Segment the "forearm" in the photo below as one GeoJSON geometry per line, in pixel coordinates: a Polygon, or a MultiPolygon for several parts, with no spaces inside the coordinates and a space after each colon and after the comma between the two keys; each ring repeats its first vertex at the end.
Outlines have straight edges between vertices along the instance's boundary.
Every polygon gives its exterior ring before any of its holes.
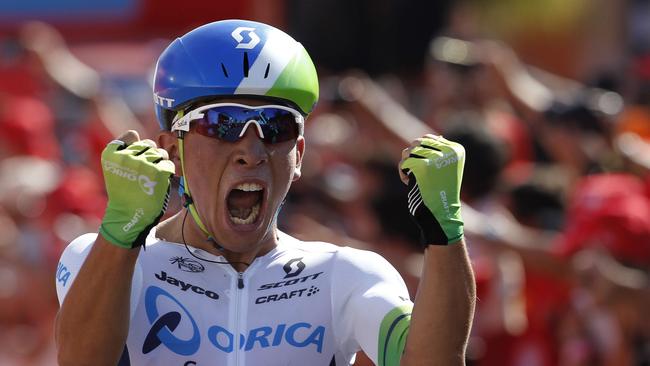
{"type": "Polygon", "coordinates": [[[425,263],[420,281],[413,311],[409,334],[401,364],[406,365],[464,365],[465,350],[473,318],[476,294],[474,277],[463,239],[461,242],[445,246],[430,246],[425,251],[424,259],[425,263]]]}
{"type": "Polygon", "coordinates": [[[59,365],[85,364],[100,365],[100,364],[113,365],[117,364],[126,340],[129,325],[131,281],[139,249],[124,249],[109,243],[99,234],[97,239],[62,304],[57,317],[55,332],[59,365]]]}

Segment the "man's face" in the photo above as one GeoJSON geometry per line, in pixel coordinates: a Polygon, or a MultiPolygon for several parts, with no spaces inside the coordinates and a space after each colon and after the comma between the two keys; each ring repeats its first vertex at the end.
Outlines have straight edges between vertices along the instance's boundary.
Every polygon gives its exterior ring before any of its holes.
{"type": "MultiPolygon", "coordinates": [[[[235,142],[227,142],[204,136],[190,130],[184,140],[184,156],[186,181],[202,221],[221,246],[232,252],[243,252],[260,247],[271,246],[275,239],[276,219],[279,208],[287,193],[292,182],[300,177],[300,164],[304,150],[304,139],[300,135],[297,140],[271,144],[264,143],[259,137],[255,126],[251,124],[244,135],[235,142]]],[[[272,104],[255,100],[238,99],[227,101],[250,105],[272,104]]]]}

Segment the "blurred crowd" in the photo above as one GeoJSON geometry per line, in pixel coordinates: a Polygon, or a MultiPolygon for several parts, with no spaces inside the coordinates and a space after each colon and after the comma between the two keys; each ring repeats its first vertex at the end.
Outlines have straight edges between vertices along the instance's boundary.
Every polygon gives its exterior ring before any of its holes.
{"type": "MultiPolygon", "coordinates": [[[[468,40],[451,33],[432,39],[424,69],[414,81],[391,76],[370,77],[358,71],[340,74],[321,70],[321,101],[305,127],[307,145],[302,179],[293,186],[278,219],[282,229],[302,239],[327,241],[378,251],[396,266],[415,297],[422,256],[417,244],[417,230],[406,211],[405,187],[398,178],[397,165],[402,148],[424,133],[439,133],[466,146],[467,156],[462,192],[466,235],[478,286],[477,309],[467,355],[469,365],[650,365],[650,242],[650,56],[638,55],[615,74],[602,74],[590,81],[572,80],[526,65],[508,44],[489,40],[468,40]]],[[[0,331],[0,365],[55,365],[52,327],[57,308],[54,280],[66,274],[56,266],[61,250],[78,234],[97,231],[106,202],[99,155],[106,143],[126,129],[134,129],[152,139],[157,131],[147,83],[160,43],[141,44],[131,70],[118,76],[86,65],[54,28],[42,23],[27,23],[13,36],[0,39],[0,331]]],[[[128,63],[128,50],[110,49],[113,59],[128,63]]],[[[369,361],[360,353],[356,364],[365,366],[369,361]]],[[[177,198],[168,212],[180,209],[177,198]]]]}

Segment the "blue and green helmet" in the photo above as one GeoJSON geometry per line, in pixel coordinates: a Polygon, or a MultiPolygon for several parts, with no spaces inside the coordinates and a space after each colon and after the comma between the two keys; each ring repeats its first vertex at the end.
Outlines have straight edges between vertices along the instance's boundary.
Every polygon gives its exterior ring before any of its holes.
{"type": "Polygon", "coordinates": [[[153,87],[153,94],[158,122],[162,130],[169,130],[169,112],[176,112],[199,100],[211,98],[228,97],[251,97],[266,98],[280,102],[295,108],[304,115],[308,115],[313,109],[318,99],[319,91],[317,74],[313,62],[303,46],[283,31],[262,23],[244,20],[224,20],[203,25],[176,39],[161,53],[156,65],[153,87]]]}

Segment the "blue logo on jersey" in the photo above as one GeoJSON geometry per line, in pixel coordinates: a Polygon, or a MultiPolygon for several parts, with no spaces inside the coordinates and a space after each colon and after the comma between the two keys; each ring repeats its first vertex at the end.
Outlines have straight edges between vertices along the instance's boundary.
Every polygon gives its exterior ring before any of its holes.
{"type": "MultiPolygon", "coordinates": [[[[201,338],[197,324],[188,310],[176,299],[170,294],[161,288],[151,285],[145,292],[145,305],[147,317],[152,326],[145,339],[142,349],[143,354],[151,352],[162,344],[176,354],[188,356],[197,352],[201,343],[201,338]],[[189,319],[192,327],[192,337],[188,339],[181,339],[174,336],[173,332],[185,318],[189,319]],[[162,296],[169,299],[179,307],[178,311],[170,311],[160,316],[157,299],[162,296]]],[[[301,348],[314,345],[317,352],[322,353],[325,331],[325,326],[314,326],[306,322],[299,322],[294,324],[278,324],[274,326],[263,326],[249,330],[248,335],[239,334],[239,349],[246,352],[259,348],[278,347],[284,342],[294,347],[301,348]]],[[[208,328],[207,335],[208,339],[213,346],[225,353],[232,353],[236,346],[235,335],[227,329],[218,325],[214,325],[208,328]]]]}
{"type": "Polygon", "coordinates": [[[147,317],[152,326],[144,342],[142,352],[146,354],[152,351],[162,343],[175,353],[182,355],[192,355],[199,349],[200,343],[200,337],[198,327],[195,321],[189,312],[182,304],[166,291],[156,286],[151,286],[146,290],[145,297],[145,305],[147,317]],[[183,311],[192,324],[192,337],[187,340],[179,339],[171,333],[176,329],[182,318],[181,314],[175,311],[169,312],[160,317],[156,301],[159,296],[167,297],[177,304],[183,311]]]}
{"type": "MultiPolygon", "coordinates": [[[[240,348],[247,352],[253,349],[259,344],[259,348],[278,347],[284,340],[292,346],[300,348],[305,347],[311,344],[315,345],[318,352],[322,354],[322,349],[325,330],[324,326],[318,326],[312,329],[312,325],[305,322],[300,322],[288,326],[285,324],[279,324],[274,327],[267,326],[251,329],[246,338],[240,333],[240,348]],[[297,335],[302,333],[302,337],[297,335]]],[[[216,325],[208,328],[208,338],[214,346],[223,351],[229,353],[234,350],[234,335],[226,329],[216,325]]]]}
{"type": "Polygon", "coordinates": [[[57,281],[63,284],[63,287],[66,287],[67,283],[68,280],[71,274],[71,273],[67,268],[62,262],[59,262],[57,266],[56,277],[57,281]]]}

